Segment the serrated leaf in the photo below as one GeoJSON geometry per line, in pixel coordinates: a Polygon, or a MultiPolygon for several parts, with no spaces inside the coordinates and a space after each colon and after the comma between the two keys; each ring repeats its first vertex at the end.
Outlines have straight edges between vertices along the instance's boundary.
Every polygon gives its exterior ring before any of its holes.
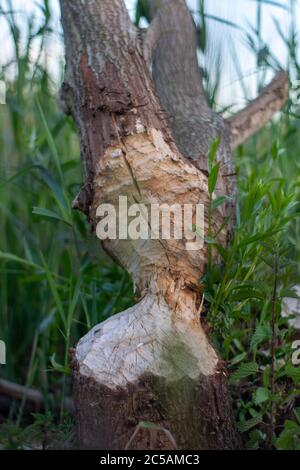
{"type": "Polygon", "coordinates": [[[258,415],[256,416],[243,422],[239,422],[237,425],[238,429],[241,433],[247,432],[248,431],[262,422],[262,415],[258,415]]]}
{"type": "Polygon", "coordinates": [[[297,407],[293,409],[293,412],[297,420],[299,425],[300,425],[300,407],[297,407]]]}
{"type": "Polygon", "coordinates": [[[258,290],[256,289],[240,286],[240,287],[235,289],[231,296],[231,300],[234,301],[238,302],[249,299],[256,299],[263,300],[264,298],[263,294],[258,290]]]}
{"type": "Polygon", "coordinates": [[[272,335],[271,327],[268,325],[258,325],[256,328],[255,332],[252,337],[250,345],[250,347],[252,351],[255,349],[263,342],[270,339],[272,335]]]}
{"type": "Polygon", "coordinates": [[[293,367],[292,365],[288,364],[287,363],[285,370],[287,376],[291,378],[292,378],[293,382],[297,384],[300,382],[300,367],[293,367]]]}
{"type": "Polygon", "coordinates": [[[284,425],[284,429],[276,440],[275,445],[278,450],[300,450],[300,426],[296,423],[294,421],[286,420],[284,425]]]}
{"type": "Polygon", "coordinates": [[[257,363],[255,362],[248,362],[250,363],[245,363],[243,364],[232,374],[230,378],[230,382],[236,382],[246,378],[253,375],[257,374],[259,367],[257,363]]]}
{"type": "Polygon", "coordinates": [[[241,362],[247,357],[247,353],[246,352],[242,352],[244,353],[239,354],[232,359],[230,363],[230,367],[231,366],[235,365],[241,362]]]}
{"type": "Polygon", "coordinates": [[[265,402],[269,400],[270,396],[270,394],[269,390],[263,387],[259,387],[255,392],[254,401],[256,405],[258,405],[265,402]]]}

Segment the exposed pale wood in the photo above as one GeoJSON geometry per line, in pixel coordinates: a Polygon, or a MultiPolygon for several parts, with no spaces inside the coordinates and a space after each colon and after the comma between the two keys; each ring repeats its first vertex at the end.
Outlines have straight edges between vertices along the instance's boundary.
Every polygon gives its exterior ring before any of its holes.
{"type": "MultiPolygon", "coordinates": [[[[129,205],[137,202],[145,204],[148,208],[152,204],[194,204],[203,203],[205,210],[205,230],[207,234],[208,214],[208,194],[206,177],[190,163],[186,161],[164,141],[163,134],[159,131],[153,128],[124,138],[121,148],[119,142],[107,148],[99,163],[97,176],[94,181],[94,200],[90,213],[91,219],[96,220],[96,210],[99,204],[109,203],[117,207],[119,195],[127,196],[129,205]]],[[[207,245],[200,250],[192,251],[186,250],[186,239],[177,240],[173,239],[167,240],[105,240],[103,244],[106,250],[123,266],[129,271],[133,278],[135,285],[141,293],[150,286],[153,278],[166,271],[176,278],[180,277],[185,285],[197,288],[200,278],[204,273],[207,256],[207,245]]],[[[215,231],[222,221],[222,214],[216,210],[213,220],[215,231]]],[[[220,241],[225,242],[226,231],[220,232],[220,241]]]]}
{"type": "MultiPolygon", "coordinates": [[[[82,374],[96,380],[101,376],[102,384],[112,389],[135,383],[137,377],[141,377],[145,374],[151,374],[158,377],[162,377],[171,382],[186,378],[194,380],[201,374],[207,376],[215,374],[218,362],[218,357],[210,345],[200,325],[193,305],[189,306],[181,304],[175,310],[171,310],[163,295],[149,293],[135,306],[115,316],[111,319],[95,327],[79,342],[76,352],[76,358],[80,364],[82,374]]],[[[179,297],[180,293],[174,289],[174,293],[179,297]]],[[[184,301],[182,291],[180,301],[184,301]]]]}
{"type": "Polygon", "coordinates": [[[124,449],[129,441],[132,449],[174,449],[173,445],[162,431],[153,431],[151,440],[147,431],[141,428],[132,441],[132,436],[141,421],[148,421],[161,426],[172,435],[180,449],[216,449],[233,448],[239,445],[232,422],[232,417],[228,412],[230,401],[226,384],[226,373],[215,352],[209,343],[201,327],[188,291],[178,291],[174,285],[174,290],[167,293],[147,294],[139,304],[97,326],[85,337],[80,341],[76,350],[76,362],[74,378],[75,395],[80,403],[78,414],[80,425],[78,431],[81,444],[84,448],[124,449]],[[177,300],[177,306],[168,303],[168,299],[177,300]]]}

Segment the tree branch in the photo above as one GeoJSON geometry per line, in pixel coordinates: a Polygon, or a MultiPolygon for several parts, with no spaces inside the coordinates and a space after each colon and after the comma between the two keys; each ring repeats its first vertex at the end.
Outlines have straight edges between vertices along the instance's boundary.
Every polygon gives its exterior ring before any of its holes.
{"type": "MultiPolygon", "coordinates": [[[[98,132],[96,139],[98,153],[104,150],[106,142],[113,131],[107,124],[109,114],[113,112],[119,113],[137,104],[132,102],[132,91],[133,85],[123,71],[122,63],[131,63],[132,53],[135,49],[137,31],[130,19],[123,0],[61,0],[62,19],[66,49],[66,72],[61,97],[66,109],[74,118],[79,131],[79,136],[82,143],[82,155],[85,166],[85,175],[87,184],[91,183],[97,164],[95,157],[97,153],[92,151],[89,145],[92,139],[90,133],[97,123],[102,132],[98,132]],[[91,122],[86,128],[78,120],[79,114],[78,110],[82,107],[86,109],[86,119],[91,122]],[[101,122],[95,122],[101,113],[101,122]],[[112,35],[110,27],[115,32],[112,35]],[[80,14],[81,10],[85,14],[80,14]]],[[[139,96],[141,103],[145,97],[139,96]]],[[[140,84],[136,83],[137,89],[140,84]]]]}
{"type": "MultiPolygon", "coordinates": [[[[42,408],[45,404],[44,397],[40,390],[28,387],[15,383],[2,379],[0,379],[0,394],[8,397],[14,400],[20,400],[24,399],[29,402],[37,408],[42,408]]],[[[69,412],[73,413],[73,402],[71,398],[65,397],[65,407],[69,412]]],[[[49,398],[55,405],[56,401],[51,393],[49,398]]]]}
{"type": "Polygon", "coordinates": [[[223,118],[211,110],[206,98],[202,82],[202,75],[198,64],[197,51],[197,37],[195,24],[184,0],[149,0],[152,20],[144,41],[144,53],[148,63],[152,63],[152,74],[156,92],[166,115],[168,124],[177,145],[182,154],[189,158],[195,166],[207,174],[207,156],[213,140],[219,139],[220,143],[216,158],[221,163],[220,174],[216,191],[217,195],[226,194],[232,197],[233,202],[230,211],[225,215],[232,215],[236,191],[234,172],[232,161],[228,127],[223,118]]]}
{"type": "Polygon", "coordinates": [[[203,135],[200,136],[195,127],[195,121],[204,120],[206,116],[211,114],[203,89],[201,72],[198,65],[197,52],[197,40],[195,24],[184,0],[150,0],[150,11],[153,19],[146,34],[144,45],[144,53],[148,61],[152,63],[152,73],[156,91],[166,115],[175,140],[182,153],[191,158],[195,157],[203,147],[203,135]]]}
{"type": "Polygon", "coordinates": [[[250,137],[263,127],[269,121],[270,121],[274,114],[281,109],[288,99],[288,92],[289,84],[288,75],[284,72],[278,72],[272,82],[262,90],[261,94],[246,107],[231,118],[227,120],[230,127],[231,137],[231,148],[233,149],[242,144],[250,137]]]}

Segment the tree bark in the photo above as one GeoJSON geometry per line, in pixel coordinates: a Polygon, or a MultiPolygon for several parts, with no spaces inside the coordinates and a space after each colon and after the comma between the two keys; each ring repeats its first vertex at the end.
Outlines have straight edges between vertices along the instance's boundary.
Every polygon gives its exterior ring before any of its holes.
{"type": "MultiPolygon", "coordinates": [[[[152,204],[203,204],[205,209],[205,234],[208,228],[209,197],[208,192],[207,153],[211,142],[216,136],[221,139],[217,157],[222,164],[216,194],[236,195],[231,161],[229,128],[223,119],[211,111],[205,99],[197,65],[195,31],[192,19],[183,1],[163,0],[152,4],[154,19],[144,40],[131,22],[123,2],[119,0],[61,0],[62,16],[66,49],[66,74],[62,92],[65,110],[73,115],[78,130],[85,173],[85,183],[73,206],[86,213],[93,228],[98,224],[97,209],[101,203],[109,203],[118,208],[119,195],[128,197],[128,204],[143,203],[148,207],[152,204]]],[[[78,444],[82,448],[105,449],[170,449],[176,447],[183,449],[233,449],[240,445],[236,434],[225,368],[202,328],[200,320],[202,292],[199,280],[204,273],[207,260],[207,245],[196,251],[186,250],[186,240],[137,239],[105,239],[103,246],[112,257],[131,274],[140,299],[138,304],[98,325],[79,341],[73,358],[73,372],[78,444]],[[141,424],[149,421],[153,426],[141,424]]],[[[225,216],[233,212],[234,204],[215,210],[212,223],[216,230],[222,225],[225,216]]],[[[223,228],[219,235],[220,243],[226,243],[227,228],[223,228]]]]}

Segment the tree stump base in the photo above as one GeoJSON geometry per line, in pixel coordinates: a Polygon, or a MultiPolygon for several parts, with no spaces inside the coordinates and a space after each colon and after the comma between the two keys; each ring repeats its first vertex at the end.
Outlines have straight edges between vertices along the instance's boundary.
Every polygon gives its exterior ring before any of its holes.
{"type": "Polygon", "coordinates": [[[165,299],[154,294],[147,294],[139,304],[111,318],[92,329],[79,343],[76,349],[73,368],[78,446],[85,449],[123,450],[128,449],[158,450],[187,449],[233,449],[239,447],[239,441],[235,432],[232,411],[225,370],[220,366],[220,362],[213,348],[209,343],[199,322],[186,307],[184,317],[179,309],[172,311],[165,299]]]}

